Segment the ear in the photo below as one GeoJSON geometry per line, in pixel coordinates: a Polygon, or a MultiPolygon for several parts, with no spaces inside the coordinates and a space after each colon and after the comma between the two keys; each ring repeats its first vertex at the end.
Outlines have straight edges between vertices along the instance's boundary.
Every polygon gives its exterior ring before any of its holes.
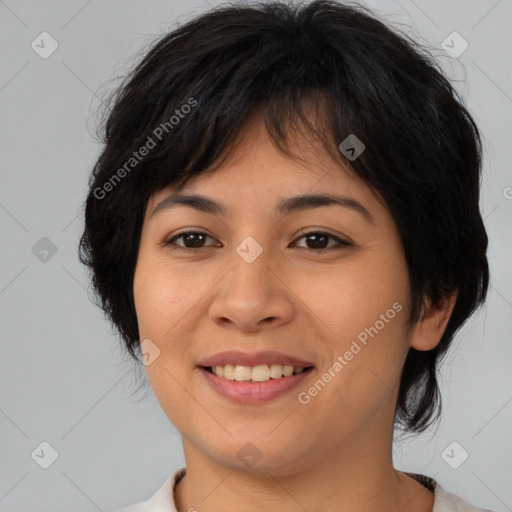
{"type": "Polygon", "coordinates": [[[440,306],[438,307],[431,303],[425,304],[421,313],[420,318],[414,327],[410,341],[411,347],[421,351],[427,351],[436,347],[440,341],[455,305],[457,297],[456,291],[444,299],[440,306]]]}

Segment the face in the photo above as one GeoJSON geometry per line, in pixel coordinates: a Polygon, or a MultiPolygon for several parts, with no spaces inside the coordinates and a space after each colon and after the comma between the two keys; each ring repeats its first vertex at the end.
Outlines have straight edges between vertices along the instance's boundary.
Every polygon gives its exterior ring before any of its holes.
{"type": "Polygon", "coordinates": [[[408,326],[409,300],[408,272],[399,235],[389,211],[361,180],[335,162],[317,144],[305,142],[295,149],[308,164],[287,158],[276,150],[259,120],[252,120],[247,127],[247,136],[223,167],[189,181],[180,194],[203,196],[220,204],[223,211],[212,212],[177,203],[153,210],[175,190],[171,187],[159,191],[149,201],[143,225],[134,282],[134,295],[141,340],[146,340],[148,378],[162,409],[182,435],[185,450],[220,464],[243,469],[248,465],[240,455],[250,451],[259,459],[254,468],[284,474],[295,468],[314,466],[339,455],[348,457],[352,448],[389,442],[401,370],[410,345],[408,326]],[[206,374],[200,363],[216,354],[233,349],[250,354],[272,350],[312,364],[313,368],[294,378],[296,383],[280,394],[257,402],[257,390],[242,403],[224,395],[209,381],[221,378],[206,374]],[[277,209],[284,200],[306,194],[330,194],[345,198],[340,204],[310,205],[277,209]]]}

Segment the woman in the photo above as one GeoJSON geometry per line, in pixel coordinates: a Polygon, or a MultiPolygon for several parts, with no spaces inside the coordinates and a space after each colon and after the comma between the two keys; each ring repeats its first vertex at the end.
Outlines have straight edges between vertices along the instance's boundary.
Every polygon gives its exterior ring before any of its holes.
{"type": "Polygon", "coordinates": [[[458,329],[485,299],[488,284],[487,237],[479,210],[481,151],[478,129],[452,87],[426,51],[379,21],[367,10],[324,0],[300,6],[269,3],[256,6],[234,5],[213,9],[161,38],[116,92],[106,120],[105,147],[93,170],[85,209],[86,223],[80,246],[82,262],[90,267],[96,293],[133,359],[141,358],[157,400],[182,437],[186,466],[171,474],[152,498],[123,511],[259,511],[334,510],[428,512],[481,510],[442,488],[433,478],[394,470],[391,452],[394,427],[418,434],[439,418],[440,400],[435,370],[458,329]]]}

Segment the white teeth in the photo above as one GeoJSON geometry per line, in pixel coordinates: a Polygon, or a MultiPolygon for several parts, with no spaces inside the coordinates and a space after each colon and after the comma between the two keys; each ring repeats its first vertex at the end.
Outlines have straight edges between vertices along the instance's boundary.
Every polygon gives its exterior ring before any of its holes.
{"type": "Polygon", "coordinates": [[[287,377],[291,376],[293,373],[293,366],[290,366],[287,365],[283,366],[283,375],[287,377]]]}
{"type": "Polygon", "coordinates": [[[234,372],[234,380],[239,381],[244,381],[251,380],[251,367],[236,365],[234,372]]]}
{"type": "Polygon", "coordinates": [[[229,380],[244,381],[250,381],[261,382],[269,380],[270,378],[275,379],[283,377],[289,377],[303,372],[304,368],[300,367],[294,368],[293,366],[276,364],[268,365],[264,364],[252,367],[243,365],[234,365],[216,366],[212,367],[213,373],[219,377],[229,380]]]}
{"type": "Polygon", "coordinates": [[[257,365],[259,366],[252,367],[252,374],[250,367],[249,370],[251,380],[260,382],[262,381],[266,381],[270,379],[270,370],[268,366],[269,365],[257,365]]]}
{"type": "Polygon", "coordinates": [[[222,377],[228,380],[234,380],[234,376],[235,366],[233,365],[225,365],[224,367],[220,366],[216,366],[215,369],[220,369],[222,372],[222,367],[223,369],[223,373],[222,377]]]}
{"type": "Polygon", "coordinates": [[[270,367],[270,377],[276,379],[274,378],[278,378],[282,377],[283,370],[283,366],[278,364],[272,364],[270,367]]]}

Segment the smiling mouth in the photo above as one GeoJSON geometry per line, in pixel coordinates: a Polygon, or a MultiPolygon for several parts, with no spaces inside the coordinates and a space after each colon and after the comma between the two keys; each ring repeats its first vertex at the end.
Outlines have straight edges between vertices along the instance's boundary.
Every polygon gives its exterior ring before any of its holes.
{"type": "Polygon", "coordinates": [[[287,365],[273,364],[269,365],[265,364],[255,366],[239,365],[205,366],[200,367],[209,373],[222,379],[240,382],[265,382],[270,380],[285,379],[303,373],[309,372],[314,368],[313,366],[303,367],[295,367],[287,365]]]}

